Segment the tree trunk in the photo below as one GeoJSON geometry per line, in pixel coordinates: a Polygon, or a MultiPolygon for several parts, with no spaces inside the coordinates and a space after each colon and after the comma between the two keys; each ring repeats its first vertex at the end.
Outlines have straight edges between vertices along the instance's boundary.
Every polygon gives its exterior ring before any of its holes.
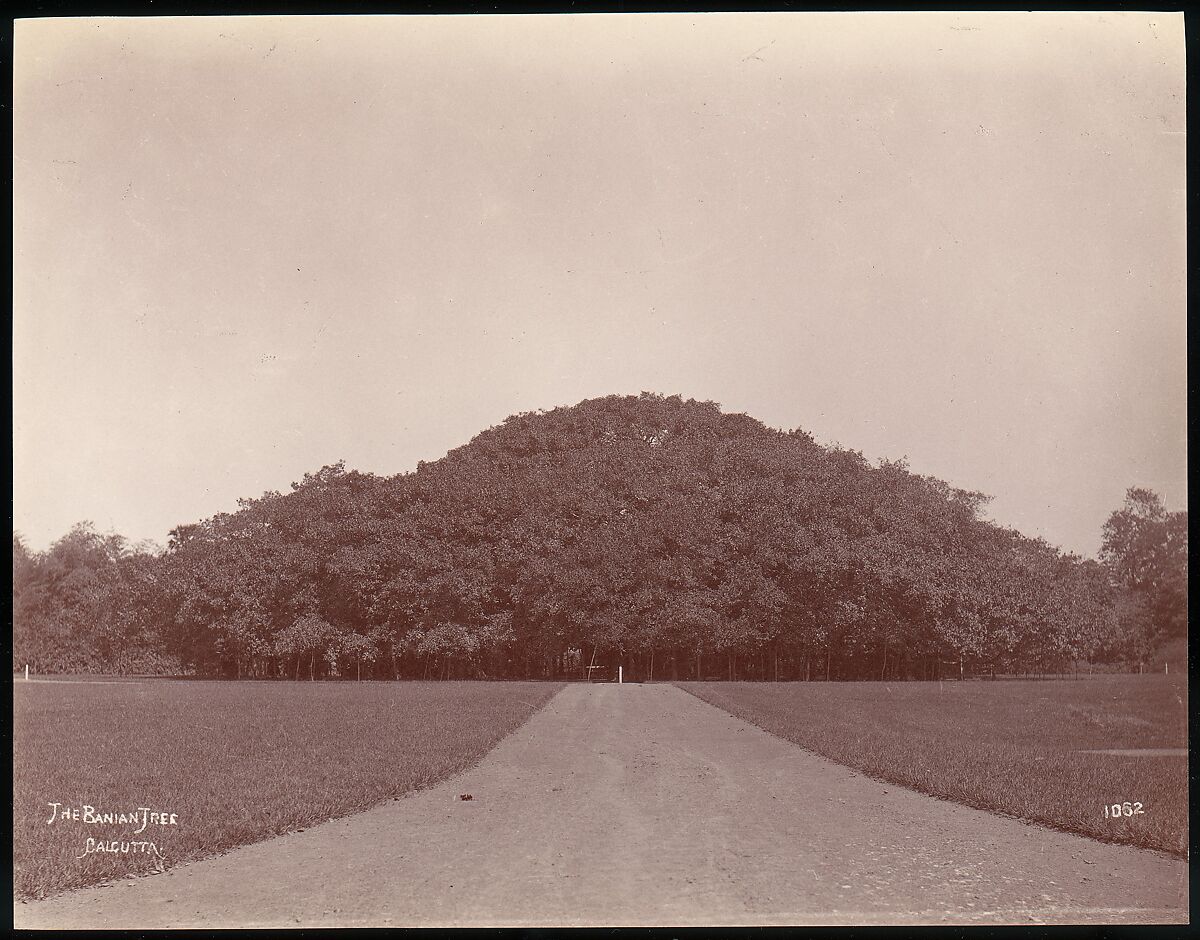
{"type": "Polygon", "coordinates": [[[647,681],[653,681],[655,651],[652,647],[650,654],[649,669],[647,681]]]}
{"type": "Polygon", "coordinates": [[[310,662],[310,681],[315,681],[315,650],[311,653],[310,662]]]}

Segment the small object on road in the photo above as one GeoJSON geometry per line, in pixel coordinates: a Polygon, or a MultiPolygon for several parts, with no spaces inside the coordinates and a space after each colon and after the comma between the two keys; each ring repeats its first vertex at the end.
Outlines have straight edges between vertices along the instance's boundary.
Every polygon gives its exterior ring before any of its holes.
{"type": "Polygon", "coordinates": [[[460,801],[469,801],[473,800],[473,795],[468,793],[464,793],[459,795],[460,801]]]}

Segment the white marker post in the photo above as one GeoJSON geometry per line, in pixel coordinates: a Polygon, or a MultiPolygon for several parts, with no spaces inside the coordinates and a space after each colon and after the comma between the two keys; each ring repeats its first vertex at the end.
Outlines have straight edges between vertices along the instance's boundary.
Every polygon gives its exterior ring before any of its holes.
{"type": "Polygon", "coordinates": [[[623,667],[619,665],[618,670],[618,684],[623,684],[623,667]]]}
{"type": "Polygon", "coordinates": [[[24,675],[25,681],[29,681],[29,667],[26,663],[24,671],[24,675]]]}

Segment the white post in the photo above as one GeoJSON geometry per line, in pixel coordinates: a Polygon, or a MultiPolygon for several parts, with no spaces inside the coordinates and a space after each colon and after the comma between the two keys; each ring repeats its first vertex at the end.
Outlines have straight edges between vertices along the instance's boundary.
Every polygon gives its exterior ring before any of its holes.
{"type": "Polygon", "coordinates": [[[623,683],[623,667],[619,665],[618,670],[618,683],[621,684],[623,683]]]}
{"type": "Polygon", "coordinates": [[[1169,674],[1169,663],[1165,662],[1164,663],[1164,672],[1165,674],[1169,674]]]}
{"type": "Polygon", "coordinates": [[[26,663],[24,673],[24,677],[25,681],[29,681],[29,667],[26,663]]]}

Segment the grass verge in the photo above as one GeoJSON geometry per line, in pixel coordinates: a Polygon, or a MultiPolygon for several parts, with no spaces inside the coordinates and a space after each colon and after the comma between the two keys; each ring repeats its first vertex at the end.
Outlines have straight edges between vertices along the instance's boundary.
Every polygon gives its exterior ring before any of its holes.
{"type": "Polygon", "coordinates": [[[1116,675],[1075,680],[920,683],[679,683],[682,689],[784,739],[881,780],[977,808],[999,812],[1105,841],[1156,849],[1186,858],[1188,845],[1188,769],[1186,756],[1130,756],[1084,753],[1093,750],[1187,748],[1187,685],[1185,677],[1116,675]],[[1143,814],[1106,818],[1105,804],[1141,802],[1143,814]]]}
{"type": "Polygon", "coordinates": [[[14,897],[39,898],[65,890],[156,870],[156,856],[148,850],[121,852],[119,844],[152,841],[168,867],[358,811],[435,783],[470,766],[553,697],[560,684],[511,682],[295,683],[148,680],[139,682],[14,682],[14,897]],[[148,824],[142,833],[140,808],[177,815],[175,825],[148,824]],[[84,822],[85,805],[100,813],[136,815],[134,822],[84,822]],[[117,853],[86,852],[89,837],[98,843],[118,842],[117,853]],[[79,811],[81,819],[62,819],[51,803],[79,811]]]}

